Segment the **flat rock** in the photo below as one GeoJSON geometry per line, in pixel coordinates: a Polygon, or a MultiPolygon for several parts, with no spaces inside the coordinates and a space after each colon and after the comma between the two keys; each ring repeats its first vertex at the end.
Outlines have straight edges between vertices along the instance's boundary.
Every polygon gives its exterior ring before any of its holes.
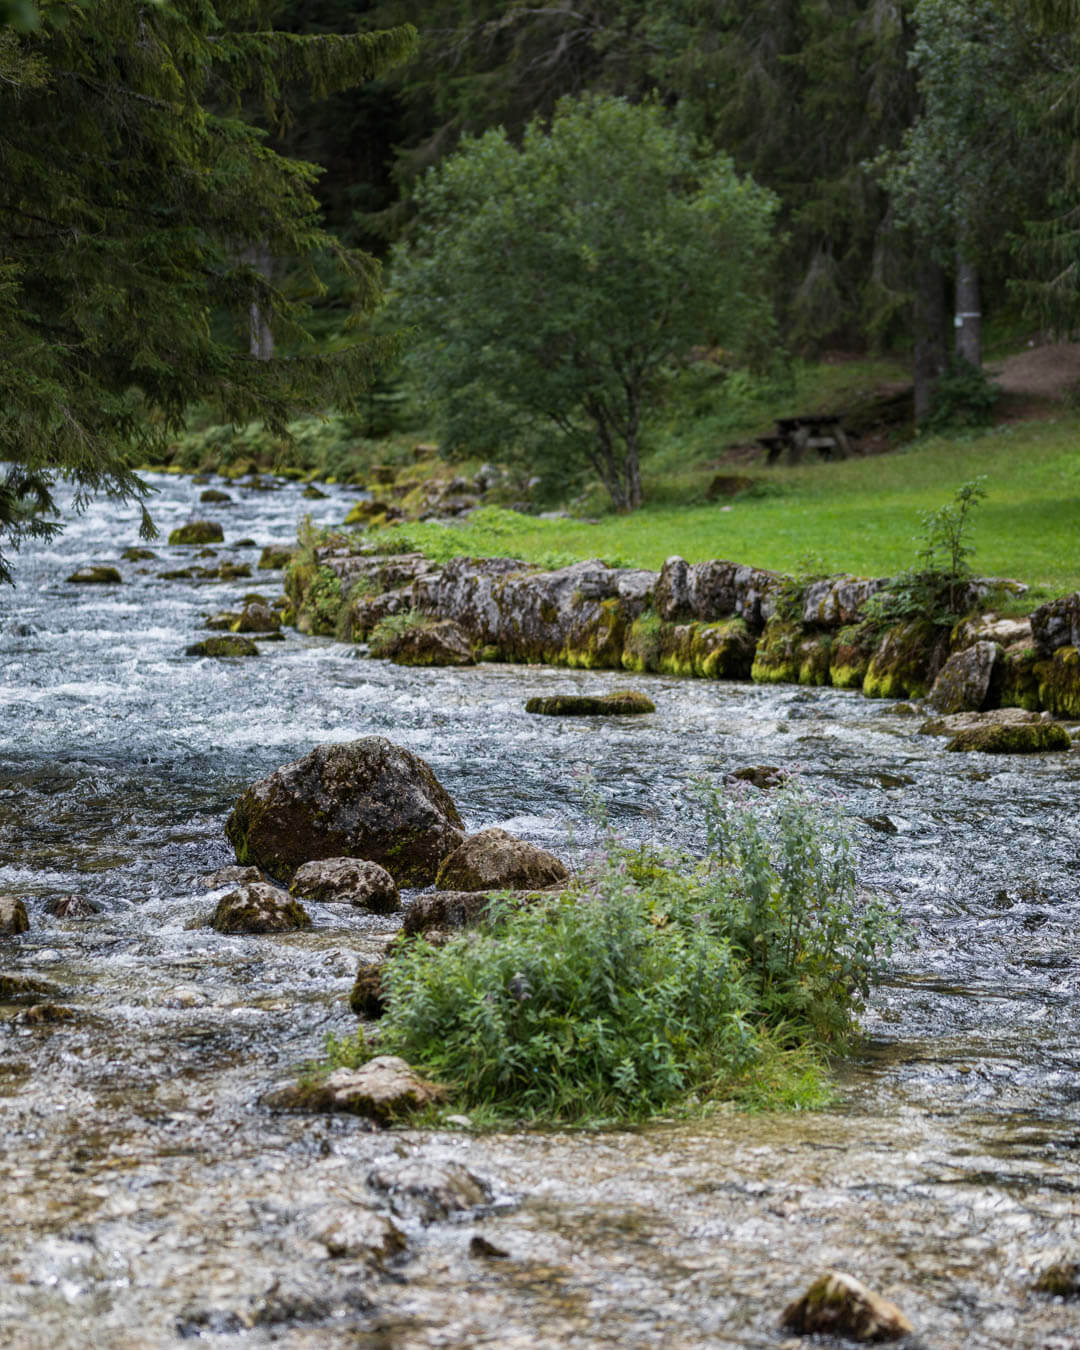
{"type": "Polygon", "coordinates": [[[290,931],[310,926],[310,917],[301,905],[280,888],[260,881],[248,883],[222,897],[215,910],[211,923],[217,931],[227,934],[261,934],[290,931]]]}
{"type": "Polygon", "coordinates": [[[446,1089],[421,1077],[402,1059],[395,1056],[377,1056],[358,1068],[339,1068],[320,1081],[313,1083],[300,1080],[278,1086],[264,1100],[266,1105],[279,1109],[319,1112],[343,1112],[365,1116],[382,1125],[404,1119],[430,1104],[444,1099],[446,1089]]]}
{"type": "Polygon", "coordinates": [[[29,919],[25,905],[21,898],[8,894],[0,894],[0,936],[14,936],[28,931],[30,927],[29,919]]]}
{"type": "Polygon", "coordinates": [[[393,1210],[403,1217],[418,1219],[423,1223],[444,1221],[454,1214],[462,1213],[490,1203],[494,1195],[487,1182],[457,1162],[441,1163],[422,1158],[406,1158],[385,1163],[374,1168],[367,1178],[369,1187],[387,1197],[393,1210]]]}
{"type": "Polygon", "coordinates": [[[1071,737],[1060,723],[1041,721],[1040,722],[1008,726],[996,725],[969,728],[954,735],[946,744],[946,751],[1015,754],[1031,754],[1067,750],[1071,747],[1071,737]]]}
{"type": "Polygon", "coordinates": [[[617,715],[651,713],[655,711],[655,704],[644,695],[635,691],[615,691],[607,695],[562,695],[530,698],[524,708],[529,713],[553,716],[617,715]]]}
{"type": "Polygon", "coordinates": [[[264,880],[263,875],[257,867],[250,866],[228,865],[215,871],[203,874],[193,879],[195,888],[202,891],[218,889],[225,886],[231,886],[251,882],[260,882],[264,880]]]}
{"type": "Polygon", "coordinates": [[[381,864],[399,885],[424,886],[433,882],[439,864],[464,838],[461,818],[452,800],[423,759],[381,737],[366,737],[352,742],[319,746],[252,785],[239,799],[225,826],[240,863],[257,865],[279,880],[290,881],[301,864],[318,859],[348,857],[366,859],[381,864]]]}
{"type": "Polygon", "coordinates": [[[468,837],[441,862],[435,881],[436,889],[450,891],[467,891],[512,889],[517,890],[540,889],[570,880],[569,870],[555,855],[518,838],[501,828],[489,828],[468,837]]]}
{"type": "Polygon", "coordinates": [[[398,887],[387,870],[375,862],[351,857],[337,857],[317,860],[303,864],[296,872],[290,886],[291,893],[309,901],[349,903],[378,913],[388,913],[400,909],[401,905],[398,887]]]}
{"type": "Polygon", "coordinates": [[[800,1335],[820,1335],[845,1338],[858,1342],[880,1342],[898,1340],[914,1331],[913,1326],[896,1305],[876,1294],[851,1275],[833,1269],[813,1283],[803,1296],[788,1306],[781,1318],[781,1327],[800,1335]]]}
{"type": "Polygon", "coordinates": [[[967,730],[997,725],[1002,726],[1012,726],[1038,723],[1046,720],[1045,716],[1039,713],[1013,707],[986,710],[982,712],[964,711],[930,719],[919,727],[920,734],[952,736],[967,730]]]}

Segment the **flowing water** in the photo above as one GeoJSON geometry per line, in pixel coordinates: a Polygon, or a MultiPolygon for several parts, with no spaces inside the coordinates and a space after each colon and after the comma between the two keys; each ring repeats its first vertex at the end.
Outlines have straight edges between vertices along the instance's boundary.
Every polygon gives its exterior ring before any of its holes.
{"type": "MultiPolygon", "coordinates": [[[[293,634],[245,662],[185,657],[207,613],[234,607],[247,590],[278,591],[277,573],[226,584],[160,580],[194,551],[155,545],[158,561],[121,564],[123,586],[72,586],[65,577],[84,562],[114,563],[136,534],[135,512],[106,503],[75,519],[62,538],[19,555],[17,589],[0,597],[0,889],[26,898],[32,932],[0,941],[0,972],[38,979],[46,991],[0,1005],[0,1347],[151,1350],[197,1336],[200,1344],[316,1347],[737,1347],[782,1345],[778,1312],[826,1266],[844,1267],[901,1304],[927,1347],[1080,1348],[1080,1306],[1029,1292],[1034,1273],[1058,1251],[1080,1252],[1080,825],[1080,752],[1020,759],[949,755],[909,717],[849,693],[517,667],[416,671],[362,659],[349,647],[293,634]],[[232,860],[221,826],[242,786],[320,743],[382,733],[427,758],[473,828],[497,824],[572,858],[591,845],[581,777],[591,773],[617,826],[632,834],[692,842],[697,822],[686,801],[689,780],[753,763],[799,767],[814,790],[837,798],[857,821],[862,881],[897,900],[915,935],[866,1013],[866,1046],[841,1075],[841,1103],[829,1112],[781,1117],[722,1114],[707,1122],[612,1133],[370,1133],[359,1120],[277,1115],[258,1105],[264,1091],[356,1022],[345,1005],[358,957],[379,950],[397,921],[319,905],[311,932],[277,937],[224,937],[204,926],[215,897],[199,893],[193,878],[232,860]],[[488,1185],[492,1202],[431,1222],[399,1205],[406,1248],[380,1270],[324,1231],[387,1208],[373,1173],[407,1164],[463,1164],[488,1185]],[[659,711],[639,719],[535,719],[521,711],[528,695],[616,683],[646,687],[659,711]],[[90,919],[49,918],[47,902],[74,892],[100,907],[90,919]],[[71,1008],[75,1020],[38,1022],[28,1002],[71,1008]]],[[[193,514],[217,516],[227,533],[217,559],[254,562],[262,544],[292,542],[298,514],[340,520],[346,497],[303,503],[294,485],[266,493],[233,487],[234,504],[200,508],[192,481],[159,476],[155,515],[164,533],[193,514]]]]}

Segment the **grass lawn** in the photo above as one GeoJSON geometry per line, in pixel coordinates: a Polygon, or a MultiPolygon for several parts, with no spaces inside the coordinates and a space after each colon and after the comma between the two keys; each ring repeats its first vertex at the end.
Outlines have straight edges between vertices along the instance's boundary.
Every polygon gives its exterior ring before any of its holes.
{"type": "MultiPolygon", "coordinates": [[[[1032,585],[1029,602],[1080,588],[1080,415],[1064,412],[1052,419],[1003,425],[984,434],[922,440],[905,449],[839,463],[751,470],[763,493],[710,504],[700,500],[682,505],[648,506],[630,516],[603,515],[597,521],[547,520],[488,511],[459,526],[413,525],[402,527],[414,544],[443,558],[458,553],[513,556],[550,565],[596,556],[616,565],[658,568],[673,553],[692,561],[722,558],[789,572],[850,572],[866,576],[893,574],[912,563],[919,546],[922,514],[947,504],[964,481],[984,474],[987,496],[974,513],[970,537],[976,551],[971,564],[978,574],[1015,577],[1032,585]]],[[[646,495],[652,485],[664,497],[671,480],[664,474],[651,483],[646,470],[646,495]]]]}

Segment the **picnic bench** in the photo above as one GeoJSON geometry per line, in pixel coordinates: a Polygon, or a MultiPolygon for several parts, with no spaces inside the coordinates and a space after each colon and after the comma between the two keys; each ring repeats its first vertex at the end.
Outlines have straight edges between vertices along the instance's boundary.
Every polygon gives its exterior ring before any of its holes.
{"type": "Polygon", "coordinates": [[[845,459],[855,451],[838,415],[820,415],[780,418],[776,419],[777,433],[758,438],[758,443],[767,450],[767,465],[775,464],[786,452],[788,463],[798,464],[807,450],[814,450],[826,461],[845,459]]]}

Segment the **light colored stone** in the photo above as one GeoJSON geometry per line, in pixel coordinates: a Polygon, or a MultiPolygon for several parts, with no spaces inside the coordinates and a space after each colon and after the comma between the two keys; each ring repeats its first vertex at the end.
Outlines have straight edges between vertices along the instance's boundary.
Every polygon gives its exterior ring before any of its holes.
{"type": "Polygon", "coordinates": [[[29,919],[24,902],[18,897],[8,894],[1,894],[0,899],[0,936],[14,936],[28,931],[30,927],[29,919]]]}
{"type": "Polygon", "coordinates": [[[912,1324],[896,1305],[876,1294],[854,1277],[833,1269],[813,1283],[803,1296],[788,1306],[781,1319],[781,1326],[800,1335],[820,1335],[842,1337],[859,1342],[877,1342],[898,1340],[914,1331],[912,1324]]]}
{"type": "Polygon", "coordinates": [[[512,889],[519,890],[539,889],[569,881],[569,870],[555,855],[518,838],[501,828],[489,828],[468,837],[442,861],[435,882],[437,890],[468,891],[512,889]]]}
{"type": "Polygon", "coordinates": [[[417,1218],[424,1223],[443,1221],[453,1215],[490,1203],[493,1197],[492,1189],[484,1180],[457,1162],[442,1163],[418,1157],[394,1160],[377,1166],[368,1176],[368,1183],[374,1190],[387,1196],[394,1211],[405,1218],[417,1218]]]}
{"type": "Polygon", "coordinates": [[[309,901],[320,902],[345,902],[379,913],[393,912],[400,908],[400,897],[397,885],[388,871],[377,863],[357,858],[342,857],[317,860],[302,865],[297,871],[290,886],[291,893],[309,901]]]}
{"type": "Polygon", "coordinates": [[[322,1112],[344,1112],[368,1117],[381,1125],[406,1118],[420,1109],[443,1098],[446,1090],[442,1086],[424,1079],[399,1057],[385,1055],[376,1057],[357,1068],[340,1067],[318,1083],[296,1081],[279,1085],[265,1099],[265,1104],[280,1109],[322,1112]]]}

